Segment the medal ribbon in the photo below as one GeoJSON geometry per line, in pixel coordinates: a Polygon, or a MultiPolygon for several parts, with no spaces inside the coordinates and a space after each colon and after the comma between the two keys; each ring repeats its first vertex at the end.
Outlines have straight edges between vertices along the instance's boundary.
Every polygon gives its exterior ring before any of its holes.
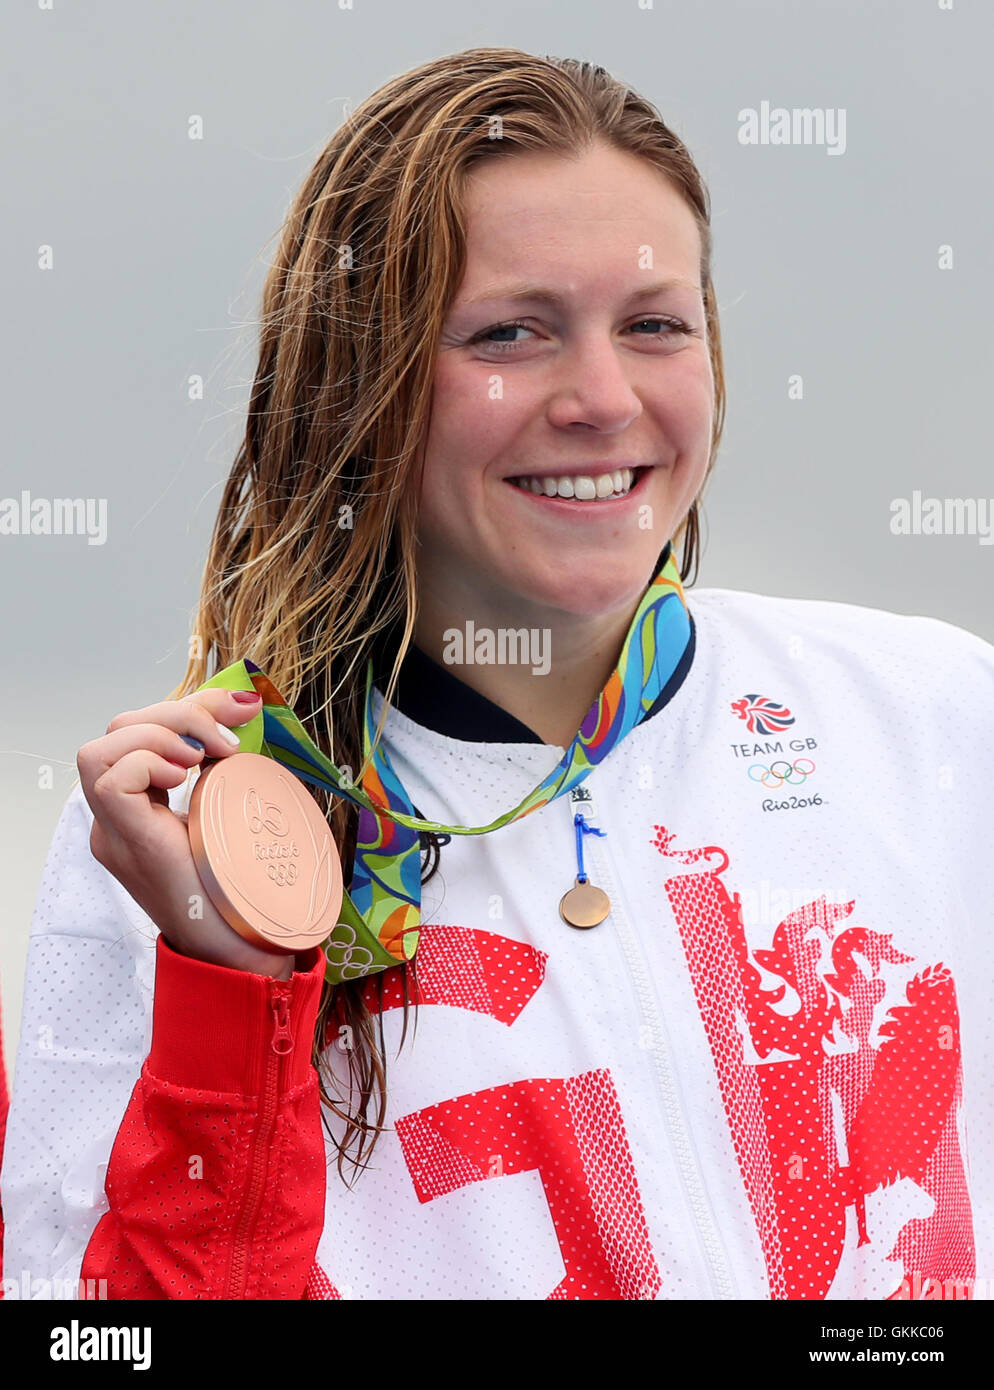
{"type": "MultiPolygon", "coordinates": [[[[262,697],[262,710],[236,730],[242,751],[272,756],[304,781],[344,797],[360,808],[351,890],[344,891],[340,920],[325,946],[327,980],[335,984],[394,966],[414,957],[418,941],[421,900],[420,831],[469,835],[487,833],[532,813],[578,785],[645,716],[676,671],[691,634],[689,611],[670,544],[663,564],[647,588],[633,616],[616,667],[558,765],[520,804],[485,826],[453,826],[415,816],[413,804],[392,767],[382,738],[358,787],[314,744],[296,715],[260,667],[247,658],[234,662],[198,687],[256,691],[262,697]]],[[[373,713],[373,658],[367,663],[363,734],[364,760],[368,759],[375,729],[373,713]]]]}

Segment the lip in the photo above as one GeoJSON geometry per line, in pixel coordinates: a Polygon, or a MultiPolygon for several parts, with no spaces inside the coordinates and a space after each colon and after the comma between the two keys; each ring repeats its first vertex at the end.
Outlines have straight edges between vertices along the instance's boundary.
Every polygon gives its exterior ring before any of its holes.
{"type": "MultiPolygon", "coordinates": [[[[519,486],[507,477],[502,481],[524,499],[560,512],[565,516],[578,516],[583,513],[591,513],[596,516],[621,515],[632,509],[647,489],[649,476],[655,471],[653,466],[645,466],[626,497],[619,499],[608,498],[580,501],[542,494],[537,494],[519,486]]],[[[591,472],[588,476],[596,477],[597,473],[591,472]]],[[[610,470],[600,469],[601,474],[610,470]]]]}

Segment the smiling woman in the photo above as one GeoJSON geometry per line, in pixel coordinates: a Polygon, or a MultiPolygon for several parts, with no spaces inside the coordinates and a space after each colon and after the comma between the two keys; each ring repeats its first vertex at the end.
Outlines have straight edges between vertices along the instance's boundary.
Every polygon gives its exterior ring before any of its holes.
{"type": "Polygon", "coordinates": [[[467,243],[462,277],[443,324],[434,376],[419,518],[417,646],[438,661],[442,631],[470,611],[479,625],[548,628],[557,654],[557,677],[537,683],[525,666],[477,666],[461,678],[551,742],[565,747],[607,680],[663,539],[683,527],[712,459],[715,431],[715,374],[705,301],[707,274],[699,215],[667,172],[598,136],[572,154],[544,151],[480,161],[472,168],[462,193],[467,243]],[[521,266],[529,269],[529,283],[520,284],[521,266]]]}
{"type": "MultiPolygon", "coordinates": [[[[973,1214],[994,1206],[989,1083],[994,1057],[985,970],[994,874],[981,807],[994,777],[994,649],[951,624],[837,603],[695,588],[699,505],[723,431],[724,383],[706,190],[690,155],[650,102],[594,64],[488,47],[447,56],[399,76],[368,98],[327,145],[295,198],[264,293],[260,354],[244,439],[226,485],[205,574],[192,662],[172,698],[121,714],[78,753],[81,778],[58,823],[35,918],[3,1184],[8,1267],[107,1283],[112,1298],[614,1299],[899,1298],[929,1279],[971,1284],[994,1239],[973,1214]],[[323,948],[279,956],[243,941],[204,899],[185,825],[192,769],[251,748],[292,769],[319,797],[341,856],[346,890],[339,921],[323,948]]],[[[236,830],[278,837],[282,818],[256,786],[236,830]]]]}

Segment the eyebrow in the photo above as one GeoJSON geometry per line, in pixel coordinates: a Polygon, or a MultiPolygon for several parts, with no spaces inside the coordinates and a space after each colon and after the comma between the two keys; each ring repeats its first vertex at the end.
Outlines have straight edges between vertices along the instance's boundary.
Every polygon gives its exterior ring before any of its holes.
{"type": "MultiPolygon", "coordinates": [[[[485,301],[498,300],[520,301],[527,300],[559,306],[563,303],[563,296],[546,287],[529,283],[521,283],[486,291],[457,305],[458,309],[467,309],[485,301]]],[[[633,291],[624,302],[629,304],[675,288],[685,288],[701,294],[701,286],[692,281],[679,277],[671,277],[647,286],[643,286],[633,291]]]]}

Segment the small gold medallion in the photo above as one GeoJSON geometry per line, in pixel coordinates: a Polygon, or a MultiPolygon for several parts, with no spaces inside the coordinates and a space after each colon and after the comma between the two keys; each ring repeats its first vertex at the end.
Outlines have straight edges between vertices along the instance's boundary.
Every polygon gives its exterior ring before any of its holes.
{"type": "Polygon", "coordinates": [[[582,882],[577,875],[574,887],[567,891],[562,898],[559,905],[560,916],[568,925],[580,929],[588,929],[601,923],[608,915],[611,909],[611,903],[606,893],[588,881],[582,882]]]}

